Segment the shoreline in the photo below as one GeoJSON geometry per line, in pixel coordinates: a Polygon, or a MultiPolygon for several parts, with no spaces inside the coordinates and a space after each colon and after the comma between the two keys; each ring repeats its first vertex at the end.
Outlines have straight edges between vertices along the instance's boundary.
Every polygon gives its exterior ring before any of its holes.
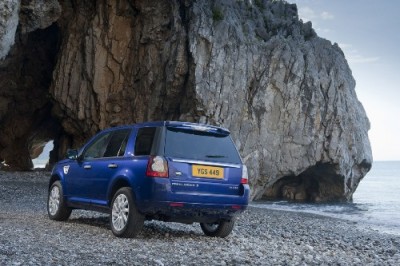
{"type": "MultiPolygon", "coordinates": [[[[267,210],[279,211],[293,213],[298,213],[309,214],[336,219],[352,223],[357,225],[360,230],[364,230],[387,234],[396,236],[400,238],[400,228],[398,228],[397,224],[388,225],[380,221],[373,220],[367,217],[360,218],[359,216],[353,216],[350,214],[343,212],[336,212],[336,213],[327,211],[325,212],[320,210],[304,209],[299,209],[299,205],[307,205],[302,203],[293,203],[280,207],[274,206],[276,201],[263,202],[258,201],[249,203],[249,207],[267,210]]],[[[314,208],[317,205],[310,203],[310,208],[314,208]]],[[[335,206],[335,203],[324,204],[326,205],[335,206]]],[[[342,203],[340,205],[344,206],[348,203],[342,203]]]]}
{"type": "Polygon", "coordinates": [[[70,219],[65,222],[57,222],[49,220],[46,213],[46,204],[48,172],[0,172],[0,265],[25,264],[96,265],[100,264],[159,265],[301,265],[327,264],[400,265],[400,237],[371,230],[360,229],[356,223],[336,218],[315,214],[262,209],[251,206],[237,220],[234,230],[231,235],[224,239],[205,237],[198,224],[189,225],[154,221],[146,221],[144,231],[135,239],[123,239],[114,237],[109,228],[107,215],[93,212],[74,210],[70,219]]]}

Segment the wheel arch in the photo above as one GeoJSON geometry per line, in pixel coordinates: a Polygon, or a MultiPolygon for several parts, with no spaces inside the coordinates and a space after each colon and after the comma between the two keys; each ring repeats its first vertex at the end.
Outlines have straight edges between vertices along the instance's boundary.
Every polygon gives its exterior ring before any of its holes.
{"type": "Polygon", "coordinates": [[[48,186],[48,189],[50,189],[50,188],[54,182],[58,181],[62,182],[61,179],[61,178],[58,174],[55,174],[51,175],[48,186]]]}
{"type": "Polygon", "coordinates": [[[132,183],[131,182],[130,178],[124,175],[120,175],[115,178],[114,179],[110,186],[108,190],[107,196],[107,200],[109,207],[111,204],[111,202],[115,194],[119,189],[123,187],[127,187],[131,188],[132,192],[135,201],[136,203],[136,195],[134,187],[132,183]]]}

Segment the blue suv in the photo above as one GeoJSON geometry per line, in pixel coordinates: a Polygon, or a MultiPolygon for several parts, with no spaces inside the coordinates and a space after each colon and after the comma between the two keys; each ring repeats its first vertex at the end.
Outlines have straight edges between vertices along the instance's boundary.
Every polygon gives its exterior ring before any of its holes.
{"type": "Polygon", "coordinates": [[[67,220],[73,209],[85,209],[105,212],[110,214],[110,226],[113,233],[120,237],[134,237],[140,232],[145,220],[157,220],[188,223],[199,222],[203,231],[207,236],[226,237],[233,229],[236,216],[245,210],[248,204],[249,190],[247,169],[240,157],[227,129],[213,126],[193,123],[168,121],[166,122],[153,122],[110,128],[100,132],[79,150],[68,150],[66,159],[57,163],[51,173],[47,205],[49,218],[53,220],[67,220]]]}

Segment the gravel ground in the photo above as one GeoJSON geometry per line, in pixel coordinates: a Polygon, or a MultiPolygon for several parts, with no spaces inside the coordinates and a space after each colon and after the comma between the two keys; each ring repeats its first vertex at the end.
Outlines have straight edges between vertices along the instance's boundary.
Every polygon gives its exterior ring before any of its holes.
{"type": "Polygon", "coordinates": [[[142,234],[136,239],[122,239],[114,237],[109,227],[109,220],[107,215],[91,212],[74,210],[68,222],[55,222],[48,219],[46,211],[47,184],[49,173],[45,172],[14,173],[0,172],[0,265],[101,265],[105,264],[128,265],[400,265],[400,236],[385,234],[370,230],[361,229],[356,223],[309,214],[250,208],[239,218],[231,235],[224,239],[205,237],[198,224],[189,225],[152,221],[146,223],[142,234]]]}

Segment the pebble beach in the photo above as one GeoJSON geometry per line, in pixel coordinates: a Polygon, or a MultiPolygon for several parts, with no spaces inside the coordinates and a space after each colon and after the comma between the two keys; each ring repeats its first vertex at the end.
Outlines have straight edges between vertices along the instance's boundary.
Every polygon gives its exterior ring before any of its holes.
{"type": "Polygon", "coordinates": [[[358,226],[357,222],[343,220],[311,214],[254,208],[250,206],[247,211],[237,219],[234,231],[225,239],[204,236],[198,224],[192,225],[154,221],[147,221],[143,231],[137,238],[131,239],[116,238],[110,231],[108,215],[88,211],[74,210],[69,220],[65,222],[50,221],[47,216],[46,207],[48,172],[35,171],[33,172],[0,172],[0,265],[400,265],[400,236],[380,232],[358,226]]]}

